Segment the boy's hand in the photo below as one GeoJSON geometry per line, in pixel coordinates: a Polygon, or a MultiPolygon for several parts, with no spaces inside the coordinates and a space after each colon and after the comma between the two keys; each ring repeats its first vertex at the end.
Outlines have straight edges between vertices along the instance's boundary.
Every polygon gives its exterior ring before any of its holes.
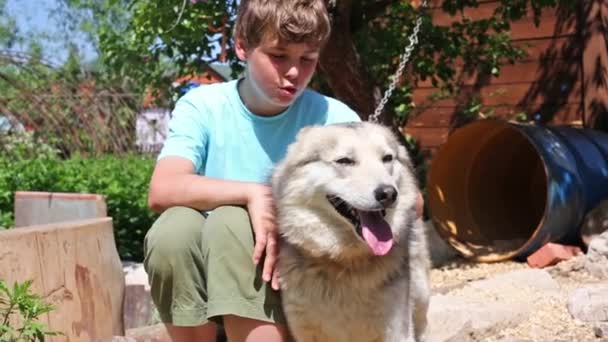
{"type": "Polygon", "coordinates": [[[263,280],[271,283],[272,288],[276,290],[279,288],[278,273],[275,267],[278,255],[277,227],[275,210],[270,187],[257,184],[252,184],[248,192],[247,199],[247,208],[251,221],[255,236],[255,243],[253,255],[253,262],[257,265],[265,253],[262,275],[263,280]]]}

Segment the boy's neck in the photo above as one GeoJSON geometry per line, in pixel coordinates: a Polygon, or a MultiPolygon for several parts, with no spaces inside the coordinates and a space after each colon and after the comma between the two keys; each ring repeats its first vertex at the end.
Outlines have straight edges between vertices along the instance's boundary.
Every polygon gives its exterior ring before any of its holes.
{"type": "Polygon", "coordinates": [[[263,116],[274,116],[279,114],[285,111],[289,106],[284,107],[280,106],[274,106],[271,104],[265,103],[256,95],[252,85],[246,76],[238,81],[237,86],[237,90],[241,100],[248,110],[252,113],[256,115],[263,116]]]}

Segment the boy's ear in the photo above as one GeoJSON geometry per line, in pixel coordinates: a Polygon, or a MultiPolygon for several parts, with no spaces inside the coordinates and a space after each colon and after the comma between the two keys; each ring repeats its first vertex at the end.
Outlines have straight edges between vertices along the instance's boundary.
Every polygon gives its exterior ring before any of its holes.
{"type": "Polygon", "coordinates": [[[235,41],[235,51],[238,58],[242,61],[246,61],[247,57],[247,49],[244,41],[240,38],[236,38],[235,41]]]}

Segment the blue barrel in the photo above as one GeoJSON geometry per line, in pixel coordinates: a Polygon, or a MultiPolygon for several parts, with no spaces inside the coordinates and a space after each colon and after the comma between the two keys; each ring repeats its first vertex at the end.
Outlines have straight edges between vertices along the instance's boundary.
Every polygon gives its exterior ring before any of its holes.
{"type": "Polygon", "coordinates": [[[494,262],[513,258],[522,260],[548,242],[578,244],[580,240],[580,228],[584,215],[603,199],[608,198],[608,134],[597,131],[566,126],[545,126],[515,123],[498,120],[478,120],[454,131],[432,159],[427,182],[427,203],[431,217],[439,234],[464,256],[482,262],[494,262]]]}

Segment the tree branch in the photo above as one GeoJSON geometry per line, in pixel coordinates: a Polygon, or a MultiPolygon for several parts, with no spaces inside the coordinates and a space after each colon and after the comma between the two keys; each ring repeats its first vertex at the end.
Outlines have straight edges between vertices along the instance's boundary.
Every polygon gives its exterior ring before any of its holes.
{"type": "Polygon", "coordinates": [[[351,22],[352,0],[341,0],[336,2],[336,6],[333,10],[332,32],[328,42],[324,49],[320,59],[320,69],[326,76],[335,97],[347,104],[357,112],[364,121],[373,111],[378,98],[375,94],[379,93],[373,79],[362,62],[353,41],[350,28],[351,22]]]}
{"type": "Polygon", "coordinates": [[[368,5],[363,7],[363,13],[366,17],[368,22],[379,16],[379,15],[383,13],[388,6],[389,5],[396,2],[396,0],[378,0],[368,4],[368,5]]]}

